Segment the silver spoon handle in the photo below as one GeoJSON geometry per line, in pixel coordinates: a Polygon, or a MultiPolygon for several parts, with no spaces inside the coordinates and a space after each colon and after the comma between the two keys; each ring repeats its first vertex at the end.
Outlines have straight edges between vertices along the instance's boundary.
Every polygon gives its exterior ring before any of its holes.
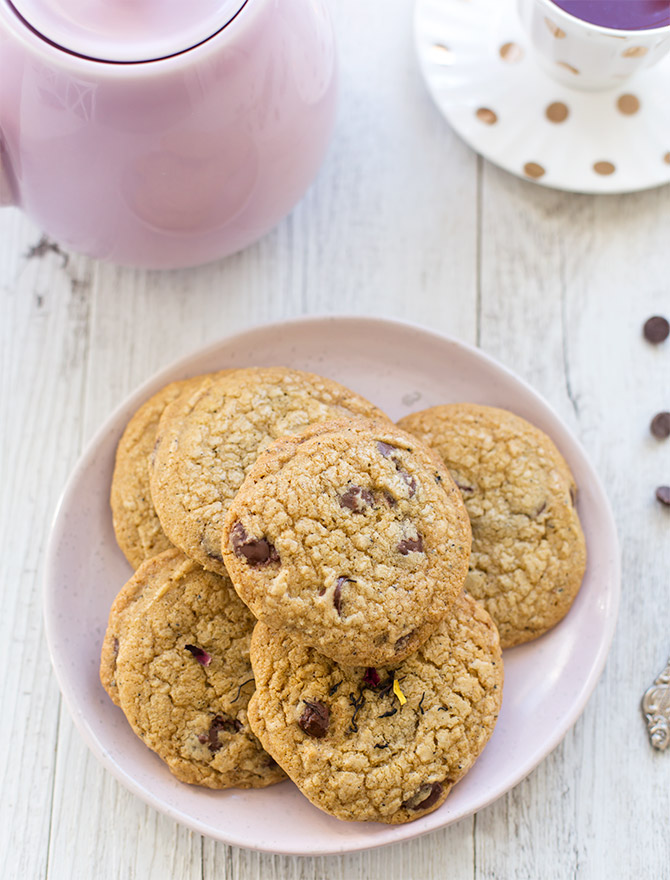
{"type": "Polygon", "coordinates": [[[657,678],[652,686],[645,692],[641,704],[642,710],[646,719],[651,745],[660,750],[666,749],[670,743],[670,659],[665,668],[657,678]]]}

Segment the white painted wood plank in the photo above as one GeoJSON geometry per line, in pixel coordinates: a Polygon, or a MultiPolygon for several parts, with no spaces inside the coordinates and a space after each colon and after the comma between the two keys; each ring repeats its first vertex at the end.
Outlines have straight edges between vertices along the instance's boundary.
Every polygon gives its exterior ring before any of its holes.
{"type": "Polygon", "coordinates": [[[532,382],[576,429],[601,476],[614,507],[623,550],[623,597],[618,629],[605,673],[582,718],[560,747],[522,785],[476,818],[477,877],[508,877],[511,865],[516,877],[587,878],[669,877],[670,760],[649,748],[639,706],[641,695],[663,666],[670,651],[670,591],[666,588],[670,556],[670,517],[652,497],[656,484],[670,482],[670,446],[651,439],[647,425],[656,411],[670,408],[670,347],[651,348],[641,337],[642,324],[652,313],[670,314],[668,227],[670,220],[670,189],[617,198],[589,198],[546,192],[487,167],[482,232],[482,345],[532,382]],[[492,845],[507,839],[507,847],[492,845]]]}
{"type": "Polygon", "coordinates": [[[82,377],[88,350],[88,293],[74,288],[72,282],[77,263],[36,245],[41,241],[39,231],[16,211],[3,212],[0,236],[0,347],[2,362],[0,385],[0,486],[0,560],[3,612],[0,622],[0,658],[3,722],[0,726],[0,752],[3,756],[0,837],[3,877],[41,877],[45,876],[60,695],[50,668],[42,627],[41,582],[45,543],[57,497],[76,457],[81,426],[82,377]]]}

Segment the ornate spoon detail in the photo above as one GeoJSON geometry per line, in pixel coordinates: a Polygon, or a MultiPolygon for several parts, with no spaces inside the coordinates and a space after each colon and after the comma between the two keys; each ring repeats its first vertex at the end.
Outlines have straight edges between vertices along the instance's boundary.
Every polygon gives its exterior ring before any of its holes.
{"type": "Polygon", "coordinates": [[[666,667],[657,678],[654,683],[645,693],[642,700],[641,706],[646,719],[651,745],[660,750],[664,750],[670,743],[670,660],[666,667]]]}

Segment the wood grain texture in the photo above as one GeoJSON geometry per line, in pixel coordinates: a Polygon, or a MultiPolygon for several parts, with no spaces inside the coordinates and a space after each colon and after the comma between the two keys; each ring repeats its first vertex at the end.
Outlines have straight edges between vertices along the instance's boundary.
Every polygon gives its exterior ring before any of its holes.
{"type": "Polygon", "coordinates": [[[535,878],[670,878],[670,756],[649,748],[638,702],[670,655],[670,513],[653,499],[655,485],[670,482],[670,446],[649,436],[648,422],[657,410],[670,409],[670,342],[655,349],[642,340],[641,324],[652,313],[670,314],[670,188],[622,197],[589,197],[553,192],[512,177],[477,159],[447,128],[424,91],[412,54],[411,2],[337,0],[334,9],[340,41],[342,99],[334,141],[317,180],[298,207],[264,240],[225,261],[186,272],[160,273],[119,268],[58,251],[15,208],[0,211],[0,563],[4,607],[0,636],[3,711],[0,849],[7,878],[176,878],[188,880],[413,880],[535,878]],[[257,323],[305,314],[373,314],[405,318],[480,345],[541,391],[582,440],[606,487],[620,530],[624,569],[621,616],[606,670],[581,719],[559,747],[518,787],[472,819],[406,844],[349,856],[308,859],[262,855],[203,839],[150,809],[128,793],[90,756],[61,701],[44,646],[40,593],[47,535],[59,493],[84,444],[113,408],[151,373],[207,342],[257,323]]]}

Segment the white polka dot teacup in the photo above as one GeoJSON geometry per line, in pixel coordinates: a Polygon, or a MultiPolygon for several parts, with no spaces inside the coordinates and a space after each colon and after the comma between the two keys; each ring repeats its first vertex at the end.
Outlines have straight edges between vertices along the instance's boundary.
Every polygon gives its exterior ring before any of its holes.
{"type": "Polygon", "coordinates": [[[620,30],[589,23],[565,11],[551,0],[518,0],[519,14],[542,64],[549,73],[564,84],[584,90],[615,88],[637,71],[657,63],[670,49],[670,25],[650,29],[620,30]]]}

